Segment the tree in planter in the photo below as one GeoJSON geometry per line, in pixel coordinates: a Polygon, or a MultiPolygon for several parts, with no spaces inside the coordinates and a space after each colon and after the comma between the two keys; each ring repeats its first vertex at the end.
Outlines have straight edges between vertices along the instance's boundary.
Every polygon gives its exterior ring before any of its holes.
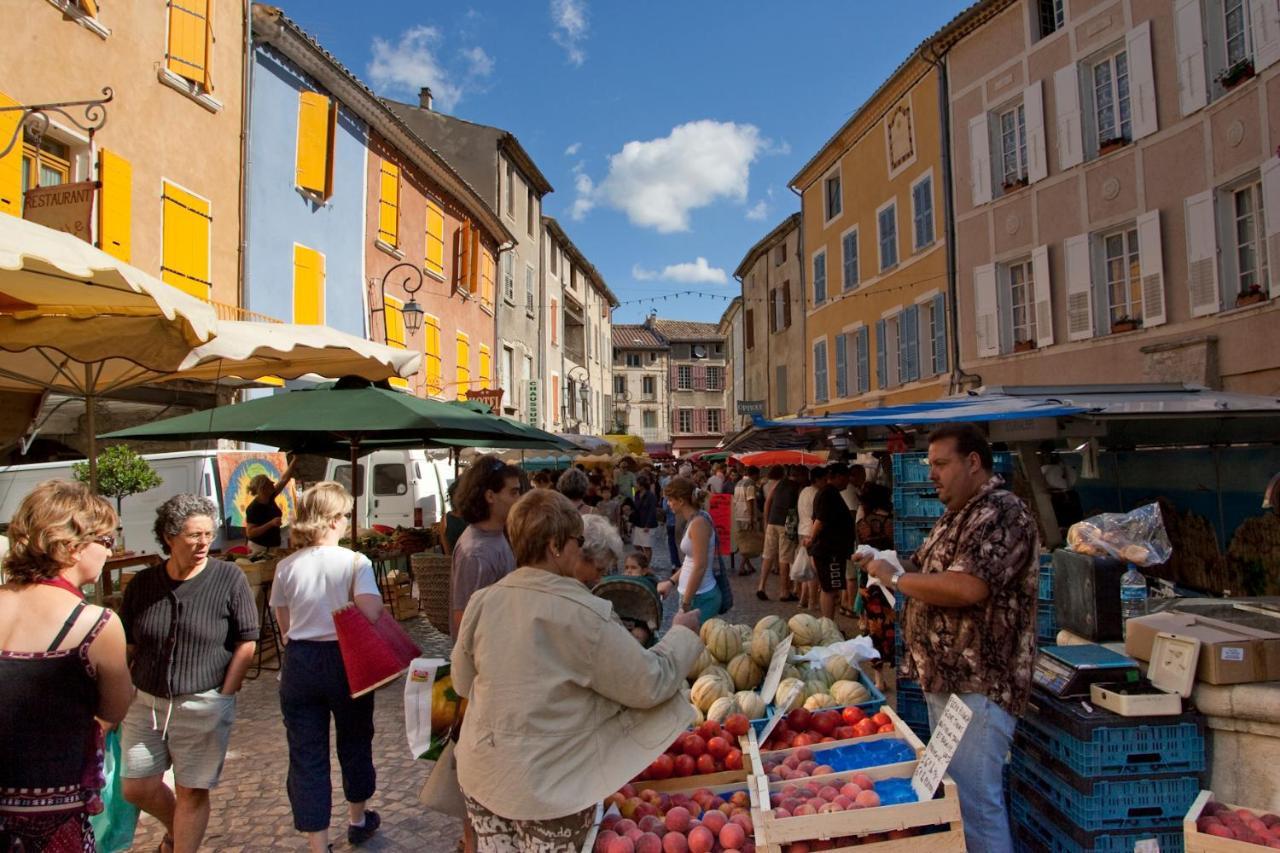
{"type": "MultiPolygon", "coordinates": [[[[162,484],[163,480],[144,458],[125,445],[115,445],[104,450],[97,457],[98,490],[101,495],[114,498],[118,515],[122,513],[122,502],[125,497],[152,489],[162,484]]],[[[73,464],[73,474],[77,480],[88,484],[90,478],[88,461],[73,464]]]]}

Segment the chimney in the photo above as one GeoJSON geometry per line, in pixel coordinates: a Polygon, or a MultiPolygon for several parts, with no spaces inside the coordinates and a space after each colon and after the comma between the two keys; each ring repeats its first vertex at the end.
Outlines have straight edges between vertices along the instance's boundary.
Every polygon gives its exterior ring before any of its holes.
{"type": "Polygon", "coordinates": [[[430,88],[425,86],[420,88],[419,95],[419,107],[426,110],[432,110],[432,92],[430,88]]]}

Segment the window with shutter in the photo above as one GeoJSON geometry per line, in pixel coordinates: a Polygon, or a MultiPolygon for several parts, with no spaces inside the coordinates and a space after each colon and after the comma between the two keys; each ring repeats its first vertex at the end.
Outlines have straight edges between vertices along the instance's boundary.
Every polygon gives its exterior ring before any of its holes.
{"type": "Polygon", "coordinates": [[[1064,250],[1067,284],[1068,339],[1072,341],[1088,339],[1094,336],[1095,323],[1092,296],[1092,277],[1088,235],[1080,235],[1064,241],[1064,250]]]}
{"type": "Polygon", "coordinates": [[[931,323],[930,330],[930,337],[932,353],[932,373],[936,375],[946,373],[948,369],[946,299],[945,294],[940,294],[934,297],[930,314],[931,323]]]}
{"type": "Polygon", "coordinates": [[[211,290],[210,265],[211,208],[208,200],[195,195],[166,180],[162,184],[162,245],[161,276],[164,281],[202,299],[209,299],[211,290]]]}
{"type": "Polygon", "coordinates": [[[914,236],[914,250],[919,250],[933,243],[935,238],[932,175],[930,174],[917,181],[912,187],[912,197],[914,236]]]}
{"type": "Polygon", "coordinates": [[[1148,328],[1164,324],[1167,320],[1166,313],[1163,272],[1162,245],[1159,210],[1154,210],[1139,216],[1136,223],[1139,248],[1143,326],[1148,328]]]}
{"type": "Polygon", "coordinates": [[[1026,150],[1024,158],[1026,177],[1031,184],[1046,178],[1048,173],[1042,81],[1038,80],[1023,90],[1022,118],[1025,123],[1025,142],[1026,150]]]}
{"type": "Polygon", "coordinates": [[[856,331],[856,359],[857,381],[856,389],[858,393],[866,393],[870,390],[869,331],[865,325],[856,331]]]}
{"type": "Polygon", "coordinates": [[[297,324],[325,325],[325,255],[304,245],[294,244],[293,283],[293,322],[297,324]]]}
{"type": "Polygon", "coordinates": [[[975,268],[973,275],[976,352],[978,358],[983,358],[999,355],[1001,351],[998,317],[997,278],[995,264],[987,264],[975,268]]]}
{"type": "Polygon", "coordinates": [[[888,386],[887,356],[888,350],[886,336],[886,321],[882,319],[876,322],[876,362],[877,388],[884,389],[888,386]]]}
{"type": "Polygon", "coordinates": [[[770,333],[777,333],[780,324],[778,292],[775,288],[768,291],[769,313],[769,329],[770,333]]]}
{"type": "Polygon", "coordinates": [[[480,292],[482,305],[492,310],[494,305],[495,293],[495,262],[493,257],[486,249],[480,252],[480,292]]]}
{"type": "Polygon", "coordinates": [[[827,298],[826,265],[826,250],[819,250],[813,257],[813,300],[815,306],[823,304],[827,298]]]}
{"type": "Polygon", "coordinates": [[[828,222],[841,214],[842,210],[841,176],[838,172],[825,179],[824,185],[825,199],[825,218],[828,222]]]}
{"type": "Polygon", "coordinates": [[[848,344],[847,335],[841,334],[835,337],[835,358],[836,378],[835,382],[836,388],[835,393],[838,400],[849,396],[848,370],[848,344]]]}
{"type": "Polygon", "coordinates": [[[548,320],[550,331],[550,340],[553,345],[558,344],[558,326],[559,308],[558,301],[554,297],[550,301],[550,308],[548,320]]]}
{"type": "Polygon", "coordinates": [[[783,294],[783,329],[789,328],[792,322],[791,307],[791,290],[789,281],[785,281],[782,288],[783,294]]]}
{"type": "Polygon", "coordinates": [[[880,269],[881,273],[898,264],[896,221],[896,203],[892,201],[877,211],[877,217],[880,269]]]}
{"type": "Polygon", "coordinates": [[[1263,250],[1267,254],[1269,273],[1269,296],[1274,297],[1280,296],[1280,155],[1264,162],[1261,169],[1262,210],[1271,212],[1270,217],[1264,216],[1264,229],[1265,242],[1263,250]]]}
{"type": "Polygon", "coordinates": [[[1280,6],[1273,0],[1249,0],[1250,24],[1255,71],[1259,72],[1280,61],[1280,6]]]}
{"type": "MultiPolygon", "coordinates": [[[[23,159],[22,145],[15,143],[0,161],[0,213],[6,213],[18,217],[22,216],[23,193],[22,163],[23,159]]],[[[23,111],[10,109],[0,113],[0,139],[7,140],[14,139],[19,132],[18,128],[23,115],[23,111]]],[[[17,107],[18,103],[5,94],[0,93],[0,107],[17,107]]]]}
{"type": "Polygon", "coordinates": [[[131,253],[131,205],[132,173],[130,161],[107,149],[99,149],[99,180],[100,184],[98,218],[98,247],[122,261],[129,262],[131,253]]]}
{"type": "Polygon", "coordinates": [[[1132,127],[1133,139],[1142,139],[1158,130],[1157,110],[1151,39],[1151,20],[1144,20],[1126,34],[1126,54],[1128,63],[1129,87],[1131,93],[1132,127]]]}
{"type": "Polygon", "coordinates": [[[1208,100],[1208,91],[1201,0],[1175,0],[1173,10],[1176,50],[1176,57],[1180,112],[1184,116],[1190,115],[1206,105],[1208,100]]]}
{"type": "Polygon", "coordinates": [[[380,176],[379,213],[377,239],[387,246],[395,249],[398,245],[398,220],[400,193],[399,178],[399,166],[384,160],[380,164],[380,176]]]}
{"type": "Polygon", "coordinates": [[[991,166],[991,146],[988,123],[988,115],[983,112],[969,120],[969,127],[971,199],[973,206],[977,207],[991,201],[993,190],[991,166]]]}
{"type": "Polygon", "coordinates": [[[905,384],[919,379],[920,371],[919,330],[919,315],[918,306],[913,305],[904,309],[898,318],[900,362],[900,381],[905,384]]]}
{"type": "Polygon", "coordinates": [[[846,291],[856,287],[859,283],[858,231],[856,227],[843,235],[842,240],[842,264],[843,276],[842,289],[846,291]]]}
{"type": "Polygon", "coordinates": [[[1083,162],[1083,147],[1082,118],[1080,102],[1080,76],[1075,63],[1056,70],[1054,79],[1055,87],[1055,108],[1056,130],[1058,142],[1058,166],[1060,170],[1065,170],[1083,162]]]}
{"type": "Polygon", "coordinates": [[[504,299],[509,303],[513,304],[515,299],[514,290],[514,250],[508,250],[502,254],[504,299]]]}
{"type": "Polygon", "coordinates": [[[207,92],[212,92],[211,68],[211,49],[213,37],[211,20],[212,6],[215,0],[169,0],[168,29],[168,49],[166,57],[167,70],[200,86],[207,92]]]}
{"type": "Polygon", "coordinates": [[[755,345],[754,320],[754,309],[748,309],[744,312],[745,316],[744,328],[745,342],[745,346],[748,350],[753,349],[755,345]]]}
{"type": "Polygon", "coordinates": [[[331,115],[333,106],[329,96],[313,91],[301,91],[299,95],[298,122],[296,149],[296,186],[326,197],[331,181],[330,156],[332,149],[330,134],[332,128],[331,115]]]}
{"type": "Polygon", "coordinates": [[[444,279],[444,216],[441,206],[432,199],[426,199],[425,255],[424,271],[444,279]]]}
{"type": "Polygon", "coordinates": [[[424,351],[426,367],[427,394],[431,396],[439,396],[443,391],[443,380],[440,318],[429,314],[424,316],[424,351]]]}
{"type": "Polygon", "coordinates": [[[825,339],[813,343],[813,353],[814,365],[813,374],[815,402],[824,403],[828,401],[829,397],[828,381],[827,344],[825,339]]]}
{"type": "Polygon", "coordinates": [[[459,331],[456,335],[456,393],[457,399],[465,399],[466,391],[471,390],[470,347],[469,336],[459,331]]]}
{"type": "Polygon", "coordinates": [[[384,299],[384,315],[386,319],[385,338],[386,345],[399,349],[405,349],[407,339],[403,314],[403,301],[393,296],[387,295],[384,299]]]}
{"type": "Polygon", "coordinates": [[[479,347],[479,383],[481,389],[492,388],[492,375],[491,352],[489,347],[482,343],[479,347]]]}

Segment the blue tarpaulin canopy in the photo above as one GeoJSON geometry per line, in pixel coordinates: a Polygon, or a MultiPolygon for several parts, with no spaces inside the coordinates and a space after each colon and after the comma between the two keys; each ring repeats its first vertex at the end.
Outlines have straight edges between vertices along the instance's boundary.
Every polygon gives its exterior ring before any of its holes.
{"type": "Polygon", "coordinates": [[[862,409],[813,417],[804,417],[770,421],[759,415],[753,416],[754,426],[759,429],[779,427],[789,429],[836,429],[875,426],[889,426],[959,422],[975,422],[1064,417],[1089,412],[1087,407],[1071,405],[1052,399],[1033,399],[996,395],[974,395],[899,406],[862,409]]]}

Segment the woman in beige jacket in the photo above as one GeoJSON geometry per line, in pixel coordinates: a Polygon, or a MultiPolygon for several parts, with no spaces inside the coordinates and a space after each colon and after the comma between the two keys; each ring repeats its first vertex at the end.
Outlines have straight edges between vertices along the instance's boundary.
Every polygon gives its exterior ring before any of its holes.
{"type": "Polygon", "coordinates": [[[575,576],[583,540],[583,521],[572,502],[556,492],[535,489],[520,499],[508,516],[507,529],[520,568],[474,595],[468,605],[452,655],[453,686],[469,700],[456,752],[459,779],[480,853],[579,851],[593,824],[596,805],[648,766],[695,718],[680,690],[689,669],[702,651],[696,612],[680,614],[660,644],[646,651],[612,614],[611,604],[594,596],[575,576]]]}

